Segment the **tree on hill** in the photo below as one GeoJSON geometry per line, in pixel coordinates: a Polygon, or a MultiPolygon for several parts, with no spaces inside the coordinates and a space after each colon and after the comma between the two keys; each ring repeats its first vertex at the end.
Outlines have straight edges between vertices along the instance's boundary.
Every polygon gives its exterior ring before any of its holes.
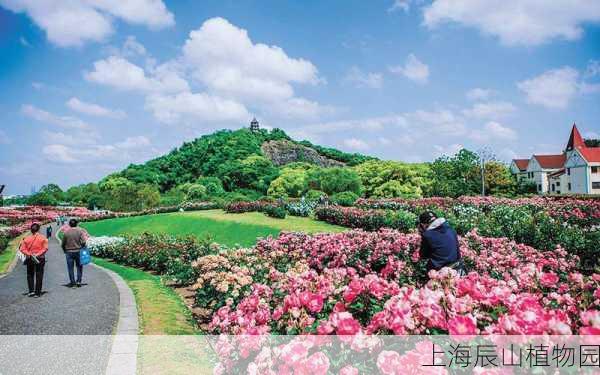
{"type": "Polygon", "coordinates": [[[406,198],[417,198],[428,194],[431,189],[432,174],[430,166],[426,164],[412,164],[394,161],[386,161],[372,160],[364,163],[360,164],[354,168],[360,177],[365,190],[365,197],[382,198],[393,198],[397,197],[406,198]]]}

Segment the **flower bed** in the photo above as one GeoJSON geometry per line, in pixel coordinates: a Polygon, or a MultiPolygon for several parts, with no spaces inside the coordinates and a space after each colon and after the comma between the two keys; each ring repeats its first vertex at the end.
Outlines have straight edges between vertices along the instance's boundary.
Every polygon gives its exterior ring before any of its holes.
{"type": "Polygon", "coordinates": [[[319,207],[314,211],[315,217],[319,220],[333,224],[353,228],[357,228],[371,231],[383,228],[391,228],[400,230],[406,232],[416,227],[417,216],[410,212],[403,210],[365,210],[353,207],[345,207],[330,205],[319,207]]]}
{"type": "Polygon", "coordinates": [[[165,235],[144,234],[140,236],[120,238],[116,237],[93,237],[87,242],[93,256],[110,259],[117,263],[156,272],[165,275],[178,284],[188,284],[194,282],[198,276],[191,263],[199,257],[218,250],[218,246],[200,242],[194,237],[179,238],[165,235]]]}
{"type": "Polygon", "coordinates": [[[576,268],[577,258],[560,248],[550,251],[541,251],[503,239],[483,238],[474,232],[460,240],[463,257],[472,272],[465,278],[455,278],[450,269],[430,273],[431,280],[427,281],[422,264],[415,262],[419,245],[419,235],[384,230],[377,232],[352,231],[336,234],[306,235],[286,232],[278,238],[262,240],[253,248],[203,256],[193,264],[199,277],[194,286],[197,290],[197,305],[213,311],[208,317],[210,333],[247,334],[277,333],[282,334],[317,333],[322,334],[433,334],[440,333],[463,334],[543,334],[600,333],[600,275],[583,276],[576,268]]]}
{"type": "Polygon", "coordinates": [[[245,201],[233,202],[225,205],[224,210],[228,213],[238,213],[253,212],[257,211],[261,212],[268,206],[272,206],[276,205],[274,202],[257,200],[259,201],[245,201]]]}
{"type": "Polygon", "coordinates": [[[507,199],[465,197],[454,200],[443,199],[360,201],[360,207],[395,207],[395,209],[369,209],[356,207],[346,208],[334,206],[316,208],[315,215],[317,219],[338,225],[369,230],[376,230],[383,227],[396,228],[406,232],[416,228],[416,216],[426,207],[436,212],[438,216],[446,218],[459,234],[465,234],[476,228],[483,235],[489,237],[505,237],[544,250],[550,250],[559,245],[580,257],[588,273],[599,266],[600,252],[600,227],[597,208],[597,201],[589,200],[535,198],[511,200],[507,199]],[[543,206],[541,202],[546,202],[548,206],[543,206]]]}

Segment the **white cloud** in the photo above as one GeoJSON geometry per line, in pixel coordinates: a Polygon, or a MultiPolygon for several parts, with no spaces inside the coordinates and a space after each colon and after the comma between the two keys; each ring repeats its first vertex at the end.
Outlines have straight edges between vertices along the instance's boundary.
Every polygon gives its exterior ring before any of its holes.
{"type": "Polygon", "coordinates": [[[337,112],[336,108],[330,106],[322,105],[317,102],[298,97],[293,97],[286,100],[279,101],[271,104],[264,109],[265,112],[286,119],[293,119],[314,120],[324,116],[333,114],[337,112]]]}
{"type": "Polygon", "coordinates": [[[383,78],[382,74],[378,73],[364,72],[354,65],[348,72],[344,79],[344,81],[354,84],[357,87],[378,88],[382,88],[383,78]]]}
{"type": "Polygon", "coordinates": [[[291,83],[317,84],[320,80],[317,69],[312,63],[306,60],[291,58],[279,46],[269,46],[259,43],[253,43],[246,30],[239,28],[222,18],[213,18],[204,22],[200,28],[191,32],[183,48],[183,59],[192,70],[195,78],[207,86],[210,90],[223,95],[232,96],[242,100],[274,101],[291,98],[294,93],[291,83]]]}
{"type": "Polygon", "coordinates": [[[527,101],[534,104],[538,104],[551,109],[565,109],[573,97],[577,94],[578,86],[578,79],[579,75],[578,71],[570,67],[566,66],[562,68],[547,71],[536,77],[517,83],[518,88],[526,94],[527,101]]]}
{"type": "Polygon", "coordinates": [[[32,118],[38,121],[54,125],[65,128],[74,129],[87,129],[91,126],[83,121],[77,118],[69,116],[59,116],[38,108],[32,105],[26,104],[21,107],[21,112],[28,117],[32,118]]]}
{"type": "Polygon", "coordinates": [[[88,41],[102,41],[114,32],[113,23],[113,17],[129,23],[144,25],[154,29],[174,25],[174,15],[168,11],[162,0],[82,0],[78,1],[32,0],[0,0],[0,5],[14,12],[27,14],[35,24],[45,31],[49,40],[56,45],[64,47],[81,45],[88,41]]]}
{"type": "Polygon", "coordinates": [[[19,40],[22,45],[26,47],[30,47],[31,45],[27,39],[26,38],[22,36],[19,40]]]}
{"type": "Polygon", "coordinates": [[[147,155],[155,150],[150,148],[151,144],[150,140],[144,136],[129,137],[122,141],[111,144],[99,144],[92,140],[86,140],[85,147],[81,147],[81,143],[71,143],[70,135],[64,138],[55,137],[49,139],[50,142],[59,141],[47,145],[42,148],[42,154],[49,160],[67,164],[82,163],[90,164],[95,163],[130,162],[134,160],[147,155]]]}
{"type": "Polygon", "coordinates": [[[138,42],[135,36],[128,36],[125,41],[122,48],[124,56],[134,56],[138,55],[143,56],[147,53],[145,48],[142,44],[138,42]]]}
{"type": "Polygon", "coordinates": [[[588,64],[584,73],[584,77],[589,78],[589,77],[593,77],[597,75],[600,75],[600,60],[590,60],[588,64]]]}
{"type": "Polygon", "coordinates": [[[127,116],[122,110],[114,110],[92,103],[84,102],[75,97],[71,97],[66,103],[67,106],[74,111],[89,115],[101,117],[106,117],[116,119],[121,119],[127,116]]]}
{"type": "Polygon", "coordinates": [[[124,140],[124,141],[116,143],[115,147],[119,148],[124,149],[133,149],[150,146],[151,144],[150,140],[147,137],[143,136],[137,136],[133,137],[129,137],[124,140]]]}
{"type": "Polygon", "coordinates": [[[477,142],[481,143],[485,143],[494,140],[494,141],[501,140],[515,140],[517,136],[516,132],[512,129],[502,125],[500,123],[491,121],[485,124],[485,126],[481,129],[475,129],[469,133],[469,138],[477,142]]]}
{"type": "Polygon", "coordinates": [[[415,82],[422,84],[427,83],[429,75],[429,67],[418,59],[414,54],[410,54],[407,58],[404,66],[394,66],[389,68],[390,72],[403,75],[407,78],[415,82]]]}
{"type": "Polygon", "coordinates": [[[121,57],[112,56],[103,60],[99,60],[94,63],[94,71],[84,73],[85,78],[89,81],[113,87],[122,90],[130,90],[144,92],[176,93],[189,90],[189,86],[187,82],[174,67],[174,64],[163,64],[156,68],[152,74],[147,75],[143,68],[136,65],[121,57]]]}
{"type": "Polygon", "coordinates": [[[189,92],[183,92],[172,96],[166,95],[153,95],[148,97],[146,101],[146,108],[150,110],[159,121],[167,123],[175,123],[186,117],[191,117],[195,119],[214,122],[231,121],[244,121],[250,117],[250,115],[244,105],[232,100],[210,95],[205,93],[201,93],[193,94],[189,92]]]}
{"type": "Polygon", "coordinates": [[[456,143],[448,145],[433,145],[433,154],[434,158],[440,157],[443,156],[453,156],[465,147],[463,145],[456,143]]]}
{"type": "Polygon", "coordinates": [[[496,119],[508,116],[516,111],[516,107],[511,103],[507,102],[502,102],[499,101],[495,102],[480,102],[475,104],[470,108],[462,110],[463,115],[470,118],[483,119],[496,119]]]}
{"type": "Polygon", "coordinates": [[[60,144],[51,144],[43,147],[42,152],[47,159],[64,163],[74,163],[78,161],[74,154],[73,150],[75,150],[75,148],[72,149],[67,146],[60,144]]]}
{"type": "Polygon", "coordinates": [[[410,8],[410,4],[411,0],[394,0],[392,5],[387,10],[389,13],[401,10],[405,12],[408,12],[410,8]]]}
{"type": "Polygon", "coordinates": [[[498,37],[504,45],[538,45],[554,39],[575,40],[580,38],[583,33],[582,24],[600,21],[600,2],[592,0],[554,0],[550,1],[528,0],[465,0],[461,1],[447,0],[434,0],[432,4],[424,8],[424,24],[428,27],[433,29],[447,22],[453,22],[479,29],[482,33],[498,37]]]}
{"type": "Polygon", "coordinates": [[[478,88],[474,88],[474,89],[469,90],[466,94],[467,99],[473,101],[485,100],[489,98],[493,93],[493,91],[489,89],[478,88]]]}
{"type": "Polygon", "coordinates": [[[452,111],[443,109],[434,111],[417,110],[416,112],[405,114],[414,129],[431,134],[441,134],[451,136],[461,136],[465,134],[466,130],[466,126],[463,119],[456,115],[452,111]]]}
{"type": "Polygon", "coordinates": [[[32,84],[31,84],[34,89],[39,90],[40,90],[46,86],[42,83],[38,82],[32,82],[32,84]]]}
{"type": "Polygon", "coordinates": [[[363,151],[368,149],[371,147],[365,141],[355,138],[344,139],[343,144],[344,146],[350,149],[357,150],[361,150],[363,151]]]}

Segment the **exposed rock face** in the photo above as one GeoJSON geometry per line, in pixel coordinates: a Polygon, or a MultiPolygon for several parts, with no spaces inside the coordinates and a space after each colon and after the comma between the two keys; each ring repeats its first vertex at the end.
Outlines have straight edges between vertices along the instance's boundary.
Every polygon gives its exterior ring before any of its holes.
{"type": "Polygon", "coordinates": [[[323,167],[333,167],[344,166],[344,163],[336,160],[330,159],[320,154],[314,149],[288,141],[282,140],[284,141],[271,141],[263,143],[261,147],[263,154],[273,162],[276,166],[282,166],[290,163],[299,162],[305,162],[314,164],[323,167]]]}

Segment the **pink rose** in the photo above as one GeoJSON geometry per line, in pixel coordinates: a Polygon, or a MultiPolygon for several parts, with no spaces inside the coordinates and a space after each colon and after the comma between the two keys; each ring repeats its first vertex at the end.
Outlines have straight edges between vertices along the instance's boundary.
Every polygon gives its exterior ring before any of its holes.
{"type": "Polygon", "coordinates": [[[320,351],[313,354],[307,358],[303,362],[303,366],[306,374],[317,375],[322,375],[327,374],[328,370],[330,366],[329,358],[322,352],[320,351]]]}
{"type": "Polygon", "coordinates": [[[477,328],[475,320],[471,315],[464,315],[462,316],[457,316],[452,319],[448,322],[448,330],[451,335],[472,335],[477,334],[477,328]]]}
{"type": "Polygon", "coordinates": [[[339,375],[358,375],[359,373],[358,369],[350,365],[348,365],[339,370],[339,375]]]}
{"type": "Polygon", "coordinates": [[[336,333],[339,335],[354,335],[359,332],[361,327],[359,322],[352,317],[346,317],[339,320],[338,319],[336,333]]]}
{"type": "Polygon", "coordinates": [[[398,352],[392,351],[383,351],[378,355],[377,362],[377,366],[381,373],[385,375],[394,375],[392,374],[400,373],[401,369],[399,368],[400,356],[398,352]]]}
{"type": "Polygon", "coordinates": [[[321,311],[323,307],[324,298],[322,295],[315,293],[310,293],[309,299],[308,300],[305,304],[305,305],[312,313],[316,313],[321,311]]]}
{"type": "Polygon", "coordinates": [[[542,286],[547,287],[554,287],[559,280],[559,276],[552,272],[548,272],[546,273],[542,273],[540,276],[539,280],[542,286]]]}

